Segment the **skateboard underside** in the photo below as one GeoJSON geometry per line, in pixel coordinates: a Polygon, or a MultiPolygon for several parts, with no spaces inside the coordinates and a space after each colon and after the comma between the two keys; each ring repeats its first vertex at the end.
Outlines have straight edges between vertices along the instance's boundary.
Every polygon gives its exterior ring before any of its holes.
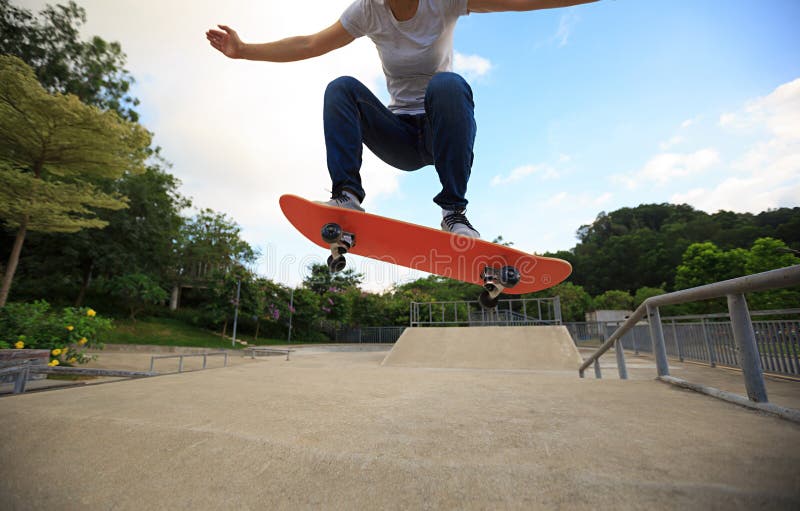
{"type": "Polygon", "coordinates": [[[512,248],[367,213],[327,206],[292,195],[283,195],[280,200],[281,208],[289,221],[312,242],[331,251],[328,262],[331,271],[341,271],[345,266],[345,255],[351,253],[425,272],[484,286],[481,303],[490,306],[500,293],[519,294],[534,292],[554,286],[565,279],[571,272],[571,265],[563,260],[532,255],[512,248]]]}

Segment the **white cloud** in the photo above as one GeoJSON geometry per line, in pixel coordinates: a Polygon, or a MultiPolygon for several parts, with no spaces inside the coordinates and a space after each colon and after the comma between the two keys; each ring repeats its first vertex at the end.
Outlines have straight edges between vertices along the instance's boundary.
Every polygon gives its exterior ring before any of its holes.
{"type": "Polygon", "coordinates": [[[453,68],[455,72],[463,75],[465,79],[470,80],[483,76],[489,73],[493,67],[491,61],[478,55],[465,55],[458,52],[454,52],[453,68]]]}
{"type": "Polygon", "coordinates": [[[609,203],[613,196],[611,192],[605,192],[598,195],[587,192],[578,193],[560,192],[550,197],[543,202],[544,207],[558,207],[560,211],[573,211],[582,210],[589,203],[593,208],[602,206],[609,203]]]}
{"type": "MultiPolygon", "coordinates": [[[[299,17],[297,4],[240,0],[218,3],[177,0],[164,3],[157,9],[143,9],[139,0],[82,0],[89,18],[83,33],[120,42],[128,57],[128,68],[138,81],[133,92],[141,101],[142,122],[154,132],[166,158],[174,163],[172,171],[184,184],[181,192],[194,198],[197,205],[228,213],[242,225],[284,222],[276,206],[279,194],[294,193],[312,198],[324,198],[330,185],[326,163],[321,114],[324,90],[328,82],[340,75],[353,75],[380,95],[383,77],[375,48],[367,39],[359,39],[347,47],[310,61],[282,64],[229,60],[210,47],[203,34],[218,23],[231,25],[246,42],[264,42],[292,35],[313,33],[332,24],[349,4],[348,0],[316,2],[299,17]],[[142,36],[142,27],[146,27],[147,37],[142,36]]],[[[374,196],[396,191],[396,176],[378,171],[367,157],[366,178],[375,185],[374,196]]]]}
{"type": "Polygon", "coordinates": [[[748,102],[738,111],[726,113],[720,119],[720,126],[727,131],[746,132],[759,136],[731,163],[730,168],[733,174],[715,185],[691,190],[685,193],[673,195],[673,200],[688,203],[707,211],[724,209],[742,212],[758,212],[777,207],[793,207],[800,204],[800,78],[779,86],[769,95],[748,102]]]}
{"type": "Polygon", "coordinates": [[[680,126],[682,129],[686,129],[694,125],[698,122],[699,122],[701,118],[699,116],[694,118],[688,119],[682,122],[680,126]]]}
{"type": "Polygon", "coordinates": [[[722,127],[734,126],[737,122],[737,116],[732,113],[722,113],[719,120],[719,125],[722,127]]]}
{"type": "Polygon", "coordinates": [[[491,179],[491,186],[497,186],[504,185],[520,181],[533,174],[539,174],[542,180],[558,178],[560,174],[557,170],[550,166],[545,164],[538,164],[536,165],[527,165],[516,167],[508,174],[504,176],[496,175],[491,179]]]}
{"type": "Polygon", "coordinates": [[[576,26],[581,19],[575,10],[567,10],[566,13],[561,16],[556,34],[552,38],[560,48],[567,45],[572,34],[576,26]]]}
{"type": "Polygon", "coordinates": [[[681,144],[686,139],[680,135],[676,135],[666,141],[660,143],[659,146],[662,151],[666,151],[672,148],[677,145],[681,144]]]}
{"type": "Polygon", "coordinates": [[[793,207],[798,205],[800,194],[800,182],[789,183],[783,186],[775,187],[768,178],[745,178],[731,177],[710,189],[700,188],[694,189],[682,194],[675,194],[670,197],[671,203],[686,203],[705,211],[714,212],[721,210],[725,210],[741,212],[760,212],[770,208],[781,207],[793,207]]]}
{"type": "Polygon", "coordinates": [[[664,185],[689,176],[695,176],[712,168],[720,162],[720,156],[717,150],[710,148],[706,148],[690,153],[660,153],[651,158],[642,169],[629,174],[612,176],[613,180],[626,186],[632,190],[644,185],[664,185]]]}

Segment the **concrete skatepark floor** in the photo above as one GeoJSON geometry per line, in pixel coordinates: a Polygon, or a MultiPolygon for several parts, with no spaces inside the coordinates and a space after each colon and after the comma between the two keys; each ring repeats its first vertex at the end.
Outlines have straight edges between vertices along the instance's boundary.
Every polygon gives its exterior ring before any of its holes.
{"type": "MultiPolygon", "coordinates": [[[[629,358],[630,381],[618,381],[609,367],[604,380],[579,379],[576,371],[381,366],[388,351],[334,351],[319,347],[295,351],[291,357],[241,358],[225,368],[0,398],[0,427],[5,435],[0,450],[0,509],[533,509],[709,509],[796,509],[800,506],[799,425],[654,381],[655,368],[646,358],[629,358]]],[[[797,399],[796,382],[779,392],[797,399]]],[[[701,369],[675,364],[673,374],[701,369]]],[[[116,354],[118,364],[142,354],[116,354]]]]}

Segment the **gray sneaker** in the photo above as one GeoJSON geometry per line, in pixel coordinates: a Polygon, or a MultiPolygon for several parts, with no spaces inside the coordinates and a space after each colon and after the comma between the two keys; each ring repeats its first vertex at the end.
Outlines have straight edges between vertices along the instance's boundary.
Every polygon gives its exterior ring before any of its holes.
{"type": "Polygon", "coordinates": [[[465,214],[465,210],[447,211],[443,210],[443,218],[441,224],[442,230],[456,234],[473,238],[480,238],[480,234],[470,223],[465,214]]]}
{"type": "Polygon", "coordinates": [[[331,200],[325,201],[316,201],[317,203],[329,206],[355,210],[362,212],[366,212],[361,206],[360,201],[355,197],[348,193],[343,192],[332,196],[331,200]]]}

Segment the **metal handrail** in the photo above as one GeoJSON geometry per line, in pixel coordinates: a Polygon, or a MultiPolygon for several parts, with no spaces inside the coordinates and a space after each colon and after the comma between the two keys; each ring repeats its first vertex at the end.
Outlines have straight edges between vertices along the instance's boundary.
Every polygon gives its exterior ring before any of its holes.
{"type": "Polygon", "coordinates": [[[613,333],[603,345],[582,364],[579,370],[581,374],[597,359],[601,356],[620,338],[626,333],[644,317],[648,308],[652,309],[664,306],[718,298],[734,294],[740,294],[794,286],[800,284],[800,264],[789,267],[737,278],[657,296],[646,299],[622,325],[613,333]]]}
{"type": "MultiPolygon", "coordinates": [[[[596,376],[600,377],[599,358],[616,343],[647,314],[659,378],[672,382],[677,379],[670,377],[659,307],[718,298],[727,297],[734,338],[741,353],[742,369],[749,399],[754,402],[767,403],[767,396],[760,362],[749,312],[744,297],[744,293],[763,291],[800,285],[800,264],[788,267],[737,278],[648,298],[631,315],[579,368],[579,376],[584,378],[584,371],[594,363],[596,376]]],[[[625,370],[621,344],[617,349],[617,358],[621,363],[619,369],[622,378],[625,370]]]]}
{"type": "Polygon", "coordinates": [[[21,365],[0,369],[0,376],[12,375],[16,375],[12,394],[20,394],[25,392],[29,374],[55,374],[84,376],[107,377],[132,378],[139,378],[156,376],[160,373],[152,372],[117,370],[90,368],[83,368],[42,365],[36,365],[26,362],[21,365]]]}
{"type": "Polygon", "coordinates": [[[224,367],[227,367],[228,361],[228,352],[224,351],[218,351],[216,352],[212,352],[197,354],[183,354],[169,355],[151,356],[150,371],[154,371],[155,359],[160,359],[179,358],[179,363],[178,372],[183,373],[183,362],[184,358],[203,357],[203,362],[202,369],[206,369],[207,365],[207,356],[224,356],[224,367]]]}

